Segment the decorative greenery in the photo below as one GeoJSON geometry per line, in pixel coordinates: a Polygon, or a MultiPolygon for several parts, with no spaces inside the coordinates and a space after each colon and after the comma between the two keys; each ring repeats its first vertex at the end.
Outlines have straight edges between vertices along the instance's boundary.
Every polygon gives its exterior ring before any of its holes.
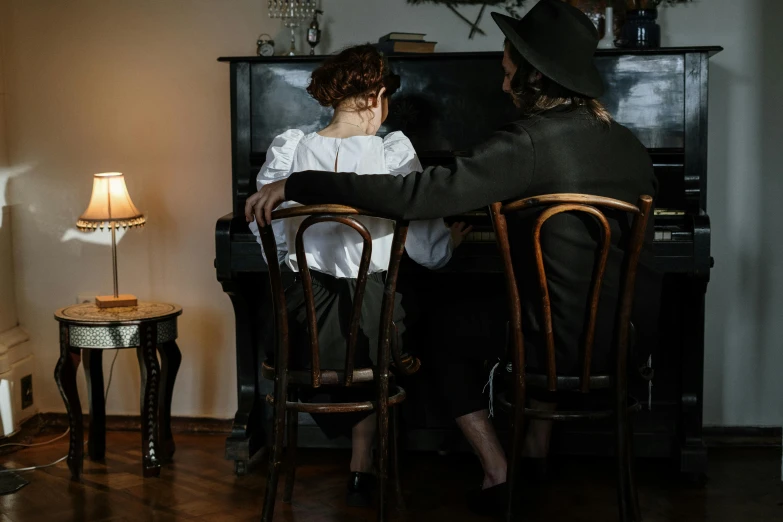
{"type": "Polygon", "coordinates": [[[520,18],[521,16],[519,9],[525,4],[526,0],[406,0],[411,4],[417,5],[427,3],[433,3],[445,5],[447,7],[471,27],[469,38],[473,38],[474,34],[478,34],[485,35],[484,31],[478,27],[487,6],[502,6],[510,16],[520,18]],[[474,22],[470,20],[460,13],[457,7],[459,5],[478,5],[482,6],[477,18],[474,22]]]}
{"type": "Polygon", "coordinates": [[[525,3],[525,0],[510,0],[512,1],[504,0],[408,0],[408,3],[415,4],[430,3],[457,4],[473,4],[480,5],[484,4],[488,5],[511,4],[521,5],[525,3]]]}
{"type": "Polygon", "coordinates": [[[634,9],[643,9],[656,8],[660,6],[679,4],[694,1],[692,0],[564,0],[569,3],[581,7],[590,7],[603,9],[607,6],[612,6],[618,11],[622,11],[634,9]]]}
{"type": "Polygon", "coordinates": [[[412,4],[435,3],[451,5],[480,5],[501,6],[511,13],[516,13],[517,9],[522,7],[526,2],[526,0],[408,0],[408,3],[412,4]]]}
{"type": "Polygon", "coordinates": [[[673,5],[679,3],[684,3],[689,2],[694,0],[629,0],[627,3],[628,8],[631,9],[656,8],[660,5],[673,5]]]}
{"type": "MultiPolygon", "coordinates": [[[[454,5],[487,5],[496,6],[501,5],[511,12],[524,6],[527,0],[407,0],[411,4],[436,3],[454,5]]],[[[625,4],[628,9],[655,8],[662,4],[667,5],[673,5],[679,3],[686,3],[694,0],[582,0],[586,4],[605,4],[609,1],[616,4],[625,4]]]]}
{"type": "MultiPolygon", "coordinates": [[[[484,31],[478,27],[487,6],[503,7],[508,14],[516,18],[520,18],[522,14],[520,10],[526,4],[528,0],[407,0],[409,4],[417,5],[427,3],[432,3],[445,5],[457,16],[471,27],[469,38],[473,38],[475,34],[485,35],[484,31]],[[456,8],[460,5],[481,5],[481,9],[475,21],[471,21],[456,8]]],[[[622,20],[626,10],[656,8],[662,5],[671,5],[689,2],[694,0],[563,0],[578,7],[589,15],[591,11],[595,13],[602,12],[605,7],[611,6],[616,9],[618,19],[622,20]]],[[[597,26],[599,22],[593,21],[597,26]]]]}

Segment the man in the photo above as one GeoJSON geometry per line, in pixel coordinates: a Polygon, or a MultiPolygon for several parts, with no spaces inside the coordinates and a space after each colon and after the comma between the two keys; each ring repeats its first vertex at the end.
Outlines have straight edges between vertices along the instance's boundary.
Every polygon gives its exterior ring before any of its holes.
{"type": "MultiPolygon", "coordinates": [[[[425,219],[458,214],[495,202],[551,193],[583,193],[614,198],[635,204],[640,195],[655,195],[656,183],[648,151],[628,129],[613,121],[598,99],[604,88],[592,58],[598,41],[596,28],[581,11],[559,0],[542,0],[521,21],[493,12],[493,18],[507,37],[502,64],[505,74],[502,90],[511,95],[521,114],[520,119],[502,128],[451,167],[434,167],[403,177],[317,172],[295,173],[285,181],[268,185],[247,200],[246,218],[263,226],[269,222],[272,210],[285,199],[304,204],[337,203],[372,210],[398,219],[425,219]]],[[[541,234],[554,324],[558,374],[572,374],[579,364],[579,349],[598,233],[590,219],[562,213],[548,221],[541,234]]],[[[483,489],[471,505],[476,509],[486,511],[505,507],[506,458],[488,416],[487,408],[479,401],[483,380],[458,384],[475,395],[472,409],[456,417],[457,423],[477,453],[484,471],[483,489]]],[[[536,214],[527,213],[510,221],[515,262],[522,292],[527,369],[545,369],[543,330],[540,319],[538,288],[530,254],[529,231],[536,214]]],[[[611,339],[619,285],[610,283],[602,288],[593,372],[610,368],[611,339]]],[[[618,281],[623,254],[619,246],[629,230],[625,216],[608,215],[612,229],[612,242],[606,280],[618,281]]],[[[551,423],[533,421],[527,431],[523,456],[540,459],[547,455],[551,423]]],[[[640,278],[656,279],[650,267],[651,227],[640,270],[640,278]]],[[[638,322],[656,323],[657,304],[653,300],[638,322]]],[[[555,409],[554,397],[540,396],[533,407],[555,409]]],[[[635,323],[644,336],[654,328],[635,323]]],[[[638,293],[644,291],[645,283],[637,282],[638,293]]]]}

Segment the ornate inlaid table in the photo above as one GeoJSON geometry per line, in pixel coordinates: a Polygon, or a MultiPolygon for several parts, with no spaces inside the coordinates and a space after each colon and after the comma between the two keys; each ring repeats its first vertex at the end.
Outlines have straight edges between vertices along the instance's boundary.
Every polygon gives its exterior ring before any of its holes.
{"type": "Polygon", "coordinates": [[[144,476],[159,476],[161,462],[171,459],[175,448],[170,425],[171,401],[175,378],[181,361],[181,353],[176,343],[177,333],[177,317],[183,312],[179,306],[165,303],[139,302],[136,307],[100,308],[91,303],[71,306],[57,310],[55,317],[60,324],[60,356],[55,371],[55,378],[67,409],[70,429],[70,446],[67,461],[73,480],[79,480],[82,469],[84,441],[82,412],[76,384],[76,373],[84,352],[84,362],[90,413],[88,448],[89,458],[100,461],[105,456],[105,405],[102,357],[104,349],[136,348],[141,374],[141,433],[144,476]]]}

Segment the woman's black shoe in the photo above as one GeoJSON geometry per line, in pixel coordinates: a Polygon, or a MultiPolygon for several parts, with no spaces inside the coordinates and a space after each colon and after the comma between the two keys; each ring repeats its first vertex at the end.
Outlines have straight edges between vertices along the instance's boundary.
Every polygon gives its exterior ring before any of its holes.
{"type": "Polygon", "coordinates": [[[351,472],[347,488],[346,502],[348,506],[355,507],[369,507],[372,503],[373,490],[375,489],[376,477],[370,473],[351,472]]]}
{"type": "Polygon", "coordinates": [[[468,498],[468,506],[471,511],[476,514],[488,516],[496,516],[504,513],[507,507],[509,490],[507,483],[502,483],[486,489],[479,490],[472,492],[468,498]]]}

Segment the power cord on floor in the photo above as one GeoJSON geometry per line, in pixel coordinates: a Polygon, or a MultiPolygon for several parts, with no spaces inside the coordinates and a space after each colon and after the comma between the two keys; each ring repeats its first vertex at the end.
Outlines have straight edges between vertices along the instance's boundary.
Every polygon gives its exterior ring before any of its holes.
{"type": "Polygon", "coordinates": [[[8,443],[0,445],[0,449],[1,448],[12,446],[25,447],[27,448],[47,445],[60,439],[64,437],[69,433],[69,428],[67,431],[55,438],[45,442],[39,443],[30,444],[16,443],[8,443]]]}
{"type": "MultiPolygon", "coordinates": [[[[68,455],[65,455],[59,459],[48,464],[27,467],[23,468],[5,469],[0,469],[0,473],[8,473],[26,471],[32,471],[53,466],[67,459],[68,455]]],[[[51,440],[41,443],[32,444],[10,443],[0,445],[0,448],[10,446],[33,447],[48,445],[66,436],[70,431],[69,427],[64,433],[51,440]]],[[[114,366],[120,350],[115,350],[115,354],[112,361],[108,380],[104,395],[104,403],[106,402],[111,384],[112,381],[114,366]]],[[[85,446],[88,442],[87,440],[84,442],[85,446]]]]}

